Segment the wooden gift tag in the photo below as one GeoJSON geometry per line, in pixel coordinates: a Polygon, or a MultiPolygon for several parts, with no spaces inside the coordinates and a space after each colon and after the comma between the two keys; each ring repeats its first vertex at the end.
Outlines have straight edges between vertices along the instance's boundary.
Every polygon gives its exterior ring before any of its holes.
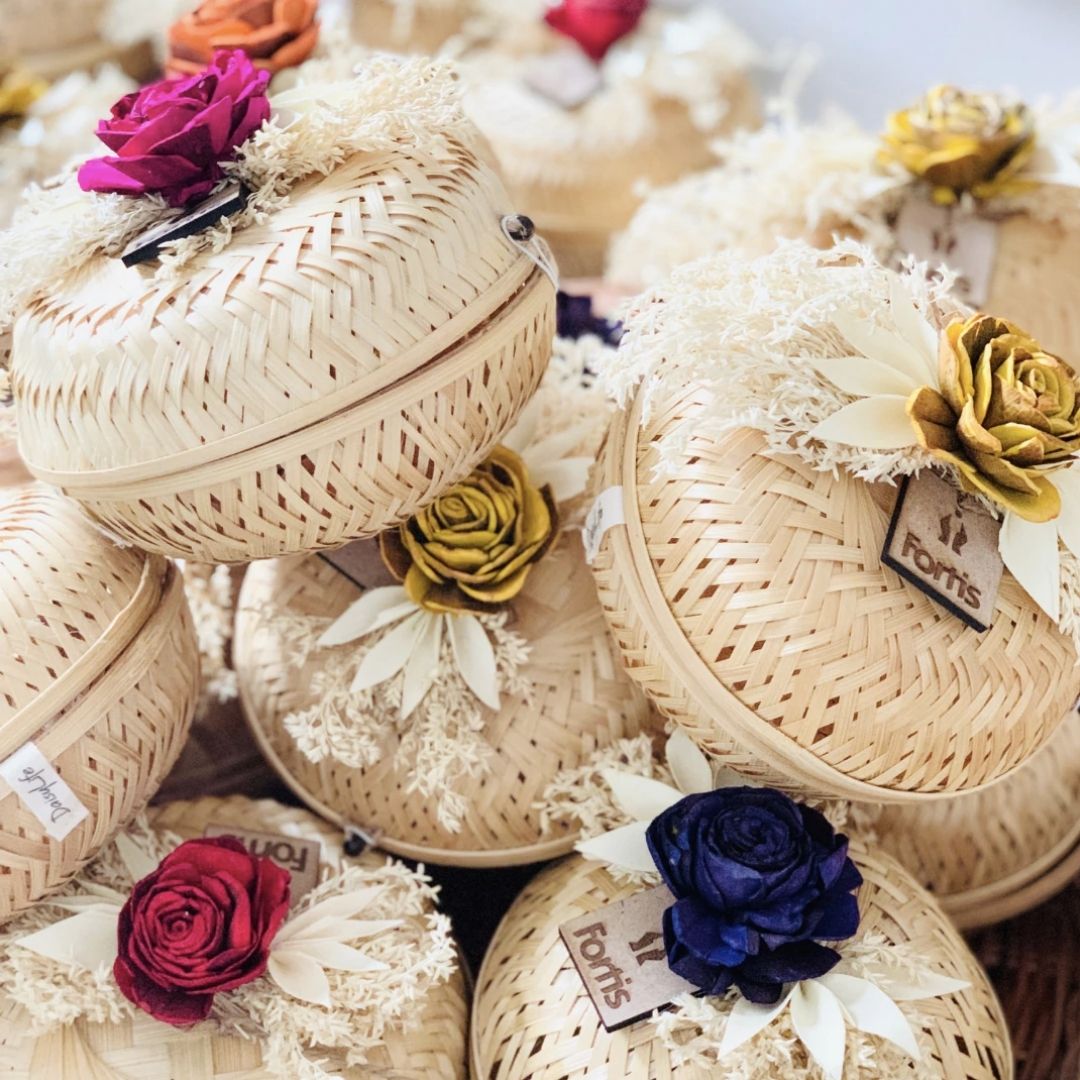
{"type": "Polygon", "coordinates": [[[668,1005],[682,993],[699,993],[698,988],[670,970],[667,962],[662,929],[664,911],[676,901],[667,886],[660,886],[566,923],[560,927],[560,934],[606,1030],[611,1032],[631,1024],[668,1005]]]}
{"type": "Polygon", "coordinates": [[[290,900],[292,907],[318,884],[321,846],[318,842],[300,838],[211,824],[207,826],[204,834],[207,838],[228,836],[236,838],[255,856],[267,858],[290,873],[292,881],[290,900]]]}
{"type": "Polygon", "coordinates": [[[375,588],[399,584],[387,568],[381,557],[377,539],[365,539],[356,541],[336,550],[319,553],[320,557],[360,588],[366,591],[375,588]]]}
{"type": "Polygon", "coordinates": [[[925,471],[917,478],[904,480],[885,542],[883,562],[970,626],[981,632],[990,627],[1004,566],[998,547],[1001,524],[974,500],[931,471],[925,471]]]}
{"type": "Polygon", "coordinates": [[[998,224],[979,215],[934,204],[924,197],[915,196],[905,199],[893,230],[900,250],[934,266],[943,263],[960,274],[954,290],[958,298],[975,308],[981,307],[988,298],[997,256],[998,240],[998,224]]]}

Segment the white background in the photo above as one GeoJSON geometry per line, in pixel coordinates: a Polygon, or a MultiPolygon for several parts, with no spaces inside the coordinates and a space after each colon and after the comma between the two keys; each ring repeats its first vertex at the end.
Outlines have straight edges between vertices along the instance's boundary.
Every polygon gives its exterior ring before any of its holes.
{"type": "Polygon", "coordinates": [[[835,102],[865,125],[877,131],[887,113],[909,103],[935,82],[953,82],[974,90],[1015,89],[1027,101],[1080,88],[1080,2],[1074,0],[834,0],[719,0],[721,8],[764,47],[813,41],[823,56],[801,100],[803,118],[812,118],[824,102],[835,102]]]}

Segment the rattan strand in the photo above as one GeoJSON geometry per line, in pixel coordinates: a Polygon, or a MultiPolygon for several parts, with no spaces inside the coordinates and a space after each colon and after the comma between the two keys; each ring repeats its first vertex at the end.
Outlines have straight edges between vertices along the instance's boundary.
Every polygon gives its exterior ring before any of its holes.
{"type": "Polygon", "coordinates": [[[90,813],[63,841],[53,841],[15,795],[0,783],[0,922],[66,881],[147,803],[180,752],[198,694],[198,653],[180,576],[171,562],[110,544],[79,515],[74,505],[37,486],[4,493],[0,514],[0,644],[5,662],[0,667],[0,760],[32,739],[90,813]]]}
{"type": "Polygon", "coordinates": [[[1007,574],[1002,583],[991,630],[976,634],[880,563],[888,515],[862,480],[816,472],[795,458],[765,455],[762,434],[742,429],[715,440],[698,435],[673,473],[657,474],[656,438],[666,427],[699,413],[702,399],[691,390],[658,403],[642,428],[639,404],[615,417],[597,474],[596,488],[623,485],[629,525],[608,532],[595,568],[600,596],[629,671],[661,710],[730,766],[777,786],[835,798],[901,802],[980,788],[1024,763],[1046,741],[1078,697],[1080,673],[1072,645],[1007,574]]]}
{"type": "Polygon", "coordinates": [[[293,191],[290,206],[240,233],[222,253],[199,256],[178,281],[156,281],[145,268],[125,269],[118,260],[97,259],[24,316],[16,328],[13,372],[21,446],[33,473],[76,497],[97,521],[146,550],[207,562],[242,562],[330,547],[392,527],[469,471],[512,424],[544,373],[555,328],[552,283],[501,231],[501,217],[513,209],[498,178],[466,146],[455,142],[441,157],[414,149],[354,157],[328,176],[310,180],[293,191]]]}
{"type": "Polygon", "coordinates": [[[398,736],[388,731],[383,761],[366,769],[351,769],[330,758],[315,766],[302,754],[282,723],[285,716],[312,703],[311,678],[325,655],[318,651],[298,670],[287,639],[272,627],[273,614],[337,617],[360,595],[360,590],[319,557],[260,564],[249,569],[241,596],[234,649],[241,699],[260,747],[295,793],[320,814],[336,822],[379,834],[382,847],[402,856],[440,864],[481,867],[531,863],[569,852],[576,836],[568,825],[555,826],[550,834],[542,834],[536,803],[558,771],[581,764],[596,750],[646,728],[650,712],[641,694],[625,675],[601,614],[577,536],[566,535],[559,547],[534,566],[522,595],[514,604],[513,629],[530,643],[530,659],[521,672],[531,684],[530,695],[504,695],[501,711],[482,710],[486,720],[484,736],[495,753],[488,770],[456,787],[469,804],[459,833],[441,826],[432,801],[410,788],[407,767],[397,759],[398,736]]]}
{"type": "MultiPolygon", "coordinates": [[[[273,1080],[262,1067],[258,1043],[249,1040],[201,1034],[199,1029],[183,1031],[145,1017],[116,1024],[77,1023],[69,1038],[34,1041],[4,1030],[0,1016],[0,1074],[19,1080],[99,1080],[97,1075],[85,1071],[85,1046],[110,1070],[107,1076],[151,1080],[273,1080]],[[56,1055],[42,1060],[48,1051],[56,1055]]],[[[450,982],[431,992],[415,1029],[395,1036],[371,1056],[369,1066],[341,1070],[342,1077],[352,1080],[465,1080],[467,1000],[464,978],[459,972],[450,982]]],[[[207,826],[213,824],[299,836],[322,842],[322,875],[326,875],[343,864],[339,833],[306,812],[272,802],[235,797],[172,803],[155,811],[154,822],[186,839],[203,835],[207,826]]],[[[369,854],[356,861],[377,866],[380,857],[369,854]]]]}
{"type": "MultiPolygon", "coordinates": [[[[558,934],[559,925],[634,894],[640,887],[617,884],[605,867],[575,856],[542,872],[523,892],[501,923],[479,974],[472,1018],[471,1053],[474,1080],[711,1080],[722,1072],[688,1064],[676,1065],[644,1021],[610,1034],[605,1032],[558,934]]],[[[1008,1034],[994,991],[964,943],[934,902],[890,857],[854,851],[866,882],[860,893],[861,932],[878,933],[894,944],[916,942],[928,966],[971,981],[971,991],[919,1004],[926,1021],[923,1033],[933,1047],[931,1063],[942,1080],[1010,1080],[1013,1074],[1008,1034]]]]}

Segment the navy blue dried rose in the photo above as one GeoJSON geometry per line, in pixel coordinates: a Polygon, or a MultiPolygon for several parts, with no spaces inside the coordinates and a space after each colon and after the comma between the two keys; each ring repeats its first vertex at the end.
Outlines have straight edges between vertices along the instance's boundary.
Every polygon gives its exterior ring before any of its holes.
{"type": "Polygon", "coordinates": [[[709,994],[723,994],[733,983],[748,1000],[765,1005],[778,1002],[786,983],[824,976],[839,960],[839,953],[820,942],[845,940],[857,933],[859,916],[855,892],[863,879],[848,855],[848,843],[821,814],[772,789],[738,787],[689,796],[662,813],[648,827],[647,840],[654,862],[677,901],[664,914],[665,945],[671,969],[709,994]]]}
{"type": "Polygon", "coordinates": [[[577,296],[559,291],[557,298],[557,333],[559,337],[575,340],[587,335],[596,335],[605,344],[612,346],[618,345],[623,329],[622,323],[610,321],[599,316],[594,313],[592,297],[585,295],[577,296]]]}

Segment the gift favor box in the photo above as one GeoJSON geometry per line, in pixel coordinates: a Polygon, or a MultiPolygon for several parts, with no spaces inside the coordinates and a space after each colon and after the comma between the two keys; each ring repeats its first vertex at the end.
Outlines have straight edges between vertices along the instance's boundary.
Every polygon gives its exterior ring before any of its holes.
{"type": "Polygon", "coordinates": [[[0,1066],[12,1077],[51,1076],[60,1080],[109,1075],[185,1078],[252,1076],[323,1080],[384,1075],[410,1080],[464,1080],[467,994],[447,920],[434,908],[436,892],[422,874],[373,854],[354,860],[343,856],[338,833],[305,812],[271,802],[232,797],[171,803],[133,825],[58,897],[58,905],[39,908],[5,927],[0,974],[0,1066]],[[228,928],[237,947],[211,964],[215,926],[228,928]]]}
{"type": "Polygon", "coordinates": [[[121,548],[94,529],[69,502],[35,485],[4,492],[0,504],[0,559],[3,565],[3,701],[0,711],[0,921],[6,920],[62,885],[148,802],[175,760],[186,738],[198,692],[198,652],[180,575],[174,564],[131,548],[121,548]]]}
{"type": "MultiPolygon", "coordinates": [[[[33,473],[74,497],[98,523],[147,550],[205,562],[233,563],[325,548],[393,527],[478,463],[513,421],[544,373],[553,334],[554,290],[543,246],[529,222],[520,220],[498,177],[477,157],[475,132],[460,112],[453,73],[422,61],[372,60],[354,80],[301,85],[268,100],[266,71],[237,50],[223,53],[185,92],[207,102],[236,98],[224,167],[218,150],[180,165],[150,155],[125,156],[126,134],[110,139],[121,152],[85,164],[76,180],[39,196],[10,239],[19,254],[7,272],[15,326],[12,370],[22,450],[33,473]]],[[[125,133],[150,100],[140,96],[123,104],[125,133]]],[[[144,90],[153,97],[180,83],[144,90]]]]}
{"type": "Polygon", "coordinates": [[[943,284],[887,270],[856,244],[823,252],[795,243],[752,262],[734,253],[690,264],[635,302],[618,355],[602,378],[620,402],[596,475],[592,530],[600,597],[631,674],[664,713],[730,766],[751,777],[833,798],[904,804],[980,788],[1018,768],[1048,740],[1079,689],[1070,582],[1075,562],[1068,524],[1075,495],[1069,448],[1078,434],[1076,373],[1027,333],[992,315],[961,316],[943,284]],[[1041,406],[1011,428],[1002,403],[1012,373],[1041,406]],[[1025,387],[1044,378],[1061,393],[1039,398],[1025,387]],[[975,366],[981,388],[998,387],[972,404],[975,366]]]}

